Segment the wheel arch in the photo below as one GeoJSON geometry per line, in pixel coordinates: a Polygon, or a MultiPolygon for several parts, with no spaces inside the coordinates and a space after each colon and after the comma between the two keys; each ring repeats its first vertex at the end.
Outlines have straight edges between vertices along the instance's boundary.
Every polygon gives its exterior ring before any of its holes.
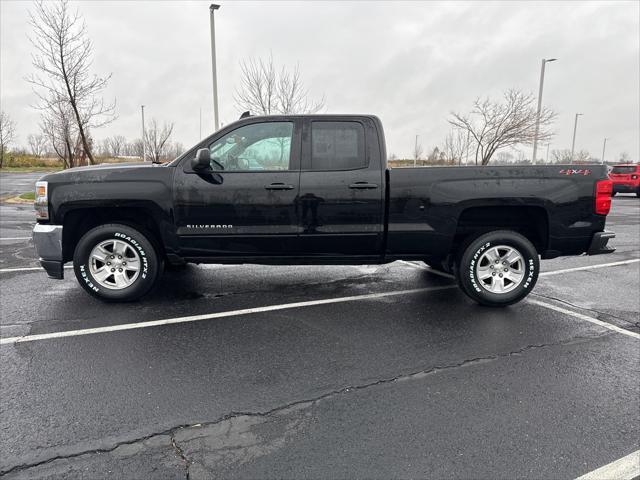
{"type": "Polygon", "coordinates": [[[66,212],[63,218],[63,261],[69,261],[73,259],[74,250],[82,236],[93,228],[104,224],[117,223],[129,226],[140,231],[148,237],[159,256],[164,257],[165,255],[159,223],[150,209],[143,207],[79,207],[66,212]]]}
{"type": "Polygon", "coordinates": [[[541,206],[534,206],[518,205],[516,206],[475,206],[464,209],[459,215],[454,238],[452,251],[456,252],[470,240],[482,234],[496,230],[512,230],[522,235],[531,242],[539,253],[544,252],[547,248],[549,240],[549,220],[547,210],[541,206]]]}

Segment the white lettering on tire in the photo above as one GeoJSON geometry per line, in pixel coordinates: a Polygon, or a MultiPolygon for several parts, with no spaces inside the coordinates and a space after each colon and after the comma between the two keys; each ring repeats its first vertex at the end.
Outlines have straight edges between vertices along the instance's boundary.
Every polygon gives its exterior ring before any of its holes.
{"type": "Polygon", "coordinates": [[[529,265],[529,273],[526,281],[523,285],[523,289],[528,289],[529,286],[533,280],[535,270],[534,261],[531,257],[528,261],[529,265]]]}
{"type": "Polygon", "coordinates": [[[99,288],[91,281],[90,276],[91,275],[88,275],[86,270],[85,265],[81,265],[80,268],[81,275],[87,286],[96,292],[99,292],[99,288]]]}
{"type": "Polygon", "coordinates": [[[469,276],[471,283],[473,287],[478,293],[482,293],[482,289],[480,287],[477,283],[475,276],[475,266],[478,259],[484,250],[486,250],[492,244],[489,242],[487,242],[478,249],[474,254],[470,263],[469,276]]]}
{"type": "Polygon", "coordinates": [[[148,260],[145,252],[141,245],[134,239],[127,235],[119,232],[117,232],[113,235],[127,241],[136,248],[141,256],[143,267],[142,271],[140,275],[142,279],[146,279],[148,274],[148,260]]]}

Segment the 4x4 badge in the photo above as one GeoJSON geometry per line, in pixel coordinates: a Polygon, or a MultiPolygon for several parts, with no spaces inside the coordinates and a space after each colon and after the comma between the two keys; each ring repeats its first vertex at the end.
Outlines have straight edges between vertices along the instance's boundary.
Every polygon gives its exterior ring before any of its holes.
{"type": "Polygon", "coordinates": [[[589,169],[563,169],[558,173],[565,175],[585,175],[583,176],[591,175],[592,171],[589,169]]]}

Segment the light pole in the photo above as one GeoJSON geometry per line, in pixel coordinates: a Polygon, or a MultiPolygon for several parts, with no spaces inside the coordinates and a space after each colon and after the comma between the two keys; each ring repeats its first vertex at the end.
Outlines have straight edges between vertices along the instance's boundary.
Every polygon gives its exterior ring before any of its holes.
{"type": "Polygon", "coordinates": [[[545,67],[546,62],[552,62],[557,60],[555,57],[550,59],[542,59],[540,79],[538,101],[534,139],[533,152],[532,164],[536,163],[537,144],[539,131],[540,113],[541,113],[542,99],[544,81],[545,67]]]}
{"type": "Polygon", "coordinates": [[[546,159],[545,163],[548,164],[549,155],[549,151],[550,143],[547,143],[546,158],[546,159]]]}
{"type": "Polygon", "coordinates": [[[605,162],[605,155],[606,143],[608,139],[606,136],[604,139],[603,145],[602,158],[602,164],[606,163],[605,162]]]}
{"type": "Polygon", "coordinates": [[[216,57],[215,42],[215,23],[214,14],[215,10],[219,9],[221,5],[211,4],[209,8],[210,12],[211,47],[212,66],[213,88],[214,119],[214,125],[216,132],[219,127],[218,104],[217,83],[216,57]]]}
{"type": "Polygon", "coordinates": [[[141,105],[142,128],[142,130],[143,158],[143,162],[146,161],[146,151],[145,132],[144,111],[144,105],[141,105]]]}
{"type": "Polygon", "coordinates": [[[578,117],[584,115],[581,113],[576,113],[575,116],[574,127],[572,144],[571,153],[571,163],[573,163],[574,157],[574,152],[576,133],[577,127],[578,117]]]}
{"type": "Polygon", "coordinates": [[[418,139],[419,135],[416,135],[415,137],[414,156],[414,168],[417,164],[418,150],[418,139]]]}

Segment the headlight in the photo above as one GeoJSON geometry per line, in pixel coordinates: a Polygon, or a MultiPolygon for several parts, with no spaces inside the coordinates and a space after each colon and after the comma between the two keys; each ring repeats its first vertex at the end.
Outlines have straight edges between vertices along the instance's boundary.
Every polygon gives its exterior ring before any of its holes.
{"type": "Polygon", "coordinates": [[[34,206],[36,213],[36,218],[39,220],[49,220],[48,199],[48,181],[36,181],[35,196],[34,206]]]}

